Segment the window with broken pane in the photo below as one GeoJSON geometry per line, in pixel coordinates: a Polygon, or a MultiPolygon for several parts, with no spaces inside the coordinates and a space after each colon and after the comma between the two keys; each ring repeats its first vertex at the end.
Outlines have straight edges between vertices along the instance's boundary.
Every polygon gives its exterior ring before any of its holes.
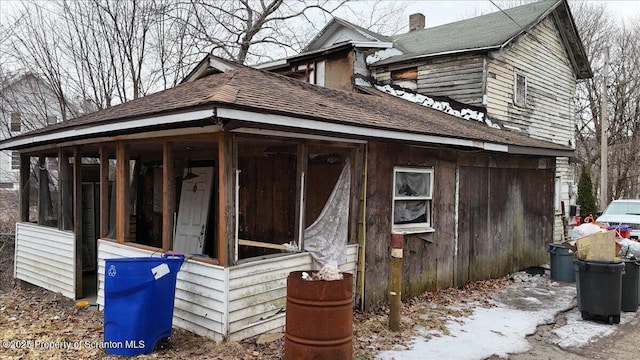
{"type": "Polygon", "coordinates": [[[516,70],[514,74],[515,78],[514,89],[514,103],[519,106],[526,106],[527,86],[527,77],[524,72],[520,71],[521,70],[516,70]]]}
{"type": "Polygon", "coordinates": [[[394,168],[394,175],[393,213],[392,217],[394,230],[399,231],[410,229],[416,231],[431,229],[431,214],[433,183],[433,168],[394,168]]]}

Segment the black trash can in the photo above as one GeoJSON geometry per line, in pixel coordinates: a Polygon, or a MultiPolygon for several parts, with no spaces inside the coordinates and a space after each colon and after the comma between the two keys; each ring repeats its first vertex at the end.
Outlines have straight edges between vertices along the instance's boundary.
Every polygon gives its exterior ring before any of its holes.
{"type": "Polygon", "coordinates": [[[591,261],[575,259],[577,300],[579,310],[583,320],[596,319],[604,321],[610,324],[616,324],[620,322],[621,303],[622,293],[622,275],[626,266],[624,262],[613,262],[591,261]]]}
{"type": "Polygon", "coordinates": [[[640,261],[632,260],[628,260],[624,262],[625,264],[625,272],[622,278],[622,289],[621,310],[625,312],[636,312],[638,308],[639,299],[638,299],[640,271],[640,261]]]}
{"type": "Polygon", "coordinates": [[[576,281],[575,277],[576,273],[574,269],[574,258],[573,253],[567,248],[560,244],[550,244],[548,250],[550,257],[550,279],[558,281],[572,283],[576,281]]]}

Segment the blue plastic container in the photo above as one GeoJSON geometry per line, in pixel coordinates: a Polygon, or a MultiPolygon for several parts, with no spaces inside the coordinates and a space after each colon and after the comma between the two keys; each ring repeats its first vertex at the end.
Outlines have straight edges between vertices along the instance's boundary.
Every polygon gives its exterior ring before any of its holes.
{"type": "Polygon", "coordinates": [[[117,258],[105,260],[105,272],[104,339],[105,350],[108,354],[133,356],[140,354],[149,354],[158,346],[164,345],[171,335],[176,282],[177,274],[184,260],[184,255],[166,255],[160,257],[117,258]]]}

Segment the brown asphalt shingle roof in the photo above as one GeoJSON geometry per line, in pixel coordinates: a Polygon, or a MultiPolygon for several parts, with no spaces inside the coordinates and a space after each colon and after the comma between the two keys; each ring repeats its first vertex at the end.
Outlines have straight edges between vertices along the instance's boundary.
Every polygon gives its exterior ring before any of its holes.
{"type": "MultiPolygon", "coordinates": [[[[379,96],[359,94],[330,89],[309,84],[280,75],[246,67],[225,73],[210,75],[194,81],[181,84],[173,88],[86,115],[81,117],[33,131],[14,138],[27,138],[37,134],[50,134],[76,128],[84,128],[96,125],[135,119],[205,107],[223,106],[253,111],[257,113],[272,113],[296,117],[357,126],[488,142],[544,149],[571,151],[568,147],[527,137],[508,131],[491,128],[478,122],[459,118],[391,96],[379,96]]],[[[95,137],[108,135],[103,133],[95,137]]]]}

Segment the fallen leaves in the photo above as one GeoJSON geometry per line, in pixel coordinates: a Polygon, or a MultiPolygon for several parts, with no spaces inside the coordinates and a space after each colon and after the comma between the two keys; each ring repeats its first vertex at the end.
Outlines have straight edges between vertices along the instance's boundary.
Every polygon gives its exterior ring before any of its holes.
{"type": "MultiPolygon", "coordinates": [[[[36,287],[24,289],[14,286],[12,278],[10,283],[0,283],[0,342],[18,345],[2,351],[2,359],[70,359],[115,359],[98,346],[103,340],[103,313],[90,306],[78,308],[72,300],[36,287]],[[53,347],[62,344],[70,344],[67,348],[63,346],[53,347]]],[[[419,296],[404,300],[402,306],[401,331],[395,333],[389,329],[389,307],[383,306],[368,312],[354,311],[353,324],[353,341],[354,359],[371,359],[381,351],[411,347],[414,337],[421,336],[426,338],[448,334],[447,324],[451,321],[459,321],[471,315],[476,307],[493,307],[492,295],[509,283],[508,278],[474,282],[460,289],[454,288],[425,293],[419,296]]],[[[258,341],[259,337],[250,338],[240,342],[230,341],[217,342],[211,338],[202,337],[181,329],[173,329],[169,348],[146,355],[138,355],[135,359],[161,359],[190,358],[223,360],[232,359],[283,359],[285,339],[282,333],[267,336],[258,341]]],[[[7,264],[7,251],[0,253],[0,263],[7,264]]]]}

